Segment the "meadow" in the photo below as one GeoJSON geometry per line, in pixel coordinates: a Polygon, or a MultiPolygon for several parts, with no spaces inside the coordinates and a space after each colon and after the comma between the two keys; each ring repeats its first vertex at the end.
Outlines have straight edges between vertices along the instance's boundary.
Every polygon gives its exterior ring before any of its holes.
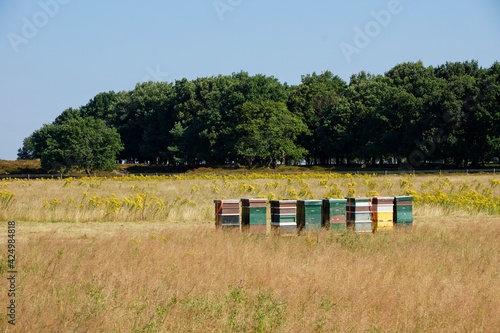
{"type": "Polygon", "coordinates": [[[445,215],[450,211],[457,215],[500,214],[500,177],[495,174],[455,175],[451,176],[441,175],[394,175],[388,176],[322,173],[282,174],[233,174],[219,175],[207,173],[167,176],[88,177],[57,180],[0,180],[0,220],[16,220],[30,222],[108,222],[113,221],[126,222],[147,221],[198,224],[212,223],[214,219],[214,199],[236,199],[248,197],[274,199],[305,199],[342,198],[348,196],[377,196],[414,195],[418,215],[445,215]]]}
{"type": "MultiPolygon", "coordinates": [[[[496,332],[500,323],[500,176],[492,174],[456,175],[404,175],[386,176],[315,173],[299,174],[184,174],[175,176],[86,178],[55,180],[0,180],[0,220],[5,231],[0,236],[0,269],[2,276],[7,274],[7,220],[17,220],[18,287],[17,285],[17,326],[8,325],[6,316],[0,316],[0,331],[11,332],[496,332]],[[247,197],[261,197],[269,199],[315,199],[351,196],[390,196],[404,194],[414,195],[414,227],[373,234],[339,233],[324,231],[319,234],[287,237],[217,232],[214,226],[214,199],[237,199],[247,197]]],[[[6,294],[7,282],[4,278],[0,292],[6,294]]]]}

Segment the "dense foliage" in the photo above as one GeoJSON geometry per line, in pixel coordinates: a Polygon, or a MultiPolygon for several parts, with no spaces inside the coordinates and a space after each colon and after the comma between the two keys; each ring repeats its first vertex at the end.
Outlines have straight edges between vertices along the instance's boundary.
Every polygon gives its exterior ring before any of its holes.
{"type": "Polygon", "coordinates": [[[307,164],[339,164],[355,162],[374,163],[396,163],[412,168],[428,162],[437,161],[465,166],[497,160],[500,155],[500,63],[496,62],[489,68],[481,68],[476,61],[467,61],[426,68],[421,61],[398,64],[383,75],[373,75],[363,72],[353,75],[348,84],[331,72],[303,76],[300,84],[293,86],[280,83],[276,78],[263,75],[250,76],[247,72],[188,80],[184,79],[173,82],[149,82],[138,84],[133,91],[104,92],[97,95],[82,108],[65,110],[51,125],[46,125],[26,139],[19,153],[19,158],[43,158],[55,138],[46,131],[74,117],[99,119],[119,133],[124,148],[117,157],[129,161],[187,165],[236,163],[251,166],[258,165],[273,166],[281,163],[294,164],[305,160],[307,164]]]}
{"type": "Polygon", "coordinates": [[[69,110],[56,119],[53,124],[45,125],[39,130],[35,131],[30,137],[24,140],[24,148],[18,153],[21,157],[25,155],[40,158],[42,169],[52,171],[65,172],[75,169],[84,170],[88,176],[96,170],[113,170],[116,166],[116,156],[123,148],[120,137],[115,128],[108,127],[103,120],[90,117],[83,118],[79,116],[78,111],[69,110]]]}

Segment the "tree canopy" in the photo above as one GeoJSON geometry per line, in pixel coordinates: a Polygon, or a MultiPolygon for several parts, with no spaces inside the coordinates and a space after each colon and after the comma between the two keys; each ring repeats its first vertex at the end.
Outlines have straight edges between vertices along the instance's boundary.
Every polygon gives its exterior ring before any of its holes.
{"type": "Polygon", "coordinates": [[[42,169],[49,171],[64,172],[74,169],[83,170],[88,176],[96,170],[113,170],[116,166],[116,156],[123,148],[119,135],[115,128],[108,127],[104,120],[87,117],[83,118],[70,109],[59,116],[53,124],[44,125],[41,129],[34,132],[30,137],[25,140],[25,146],[21,152],[32,158],[40,158],[42,169]]]}
{"type": "Polygon", "coordinates": [[[425,67],[421,61],[398,64],[381,76],[363,72],[352,75],[348,83],[329,71],[303,76],[299,85],[288,85],[273,77],[260,74],[252,76],[245,72],[171,82],[148,82],[139,84],[131,91],[101,92],[80,108],[66,110],[49,125],[45,125],[25,139],[18,158],[41,158],[45,170],[80,168],[90,172],[95,169],[110,168],[116,158],[129,161],[176,165],[224,164],[235,163],[249,166],[305,163],[309,164],[378,163],[404,163],[411,168],[435,161],[465,166],[479,164],[498,159],[500,154],[500,65],[497,61],[489,68],[481,68],[475,60],[425,67]]]}

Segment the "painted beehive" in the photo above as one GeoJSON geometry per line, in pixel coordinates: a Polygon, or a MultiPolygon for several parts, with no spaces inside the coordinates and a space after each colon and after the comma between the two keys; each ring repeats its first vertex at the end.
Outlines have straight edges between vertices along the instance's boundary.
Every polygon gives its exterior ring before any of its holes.
{"type": "Polygon", "coordinates": [[[241,222],[243,231],[254,233],[267,233],[267,200],[258,198],[256,199],[249,199],[245,198],[241,200],[241,213],[242,211],[241,222]]]}
{"type": "Polygon", "coordinates": [[[413,206],[413,196],[395,196],[394,199],[394,221],[397,225],[402,226],[408,226],[412,224],[413,220],[412,206],[413,206]]]}
{"type": "Polygon", "coordinates": [[[222,228],[226,228],[239,229],[240,225],[240,213],[239,200],[214,200],[215,206],[215,223],[217,229],[222,228]]]}
{"type": "Polygon", "coordinates": [[[394,197],[372,197],[372,209],[373,213],[372,224],[372,230],[377,231],[392,230],[394,221],[394,197]]]}
{"type": "Polygon", "coordinates": [[[313,231],[318,232],[321,230],[321,226],[322,220],[321,221],[322,205],[322,200],[298,200],[297,203],[297,226],[300,231],[307,231],[305,232],[313,231]]]}
{"type": "Polygon", "coordinates": [[[346,207],[347,199],[323,199],[322,204],[322,226],[329,230],[342,231],[346,231],[346,207]]]}
{"type": "Polygon", "coordinates": [[[271,228],[274,233],[283,234],[291,234],[296,233],[297,229],[297,222],[296,218],[297,208],[297,204],[296,200],[270,200],[271,218],[271,228]]]}
{"type": "Polygon", "coordinates": [[[346,214],[346,219],[347,227],[357,232],[372,232],[372,206],[370,198],[361,198],[347,197],[346,214]]]}

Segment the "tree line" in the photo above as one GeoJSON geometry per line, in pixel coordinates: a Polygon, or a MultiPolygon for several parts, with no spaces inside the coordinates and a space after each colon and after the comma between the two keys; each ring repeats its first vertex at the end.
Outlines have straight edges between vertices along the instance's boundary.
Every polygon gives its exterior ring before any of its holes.
{"type": "Polygon", "coordinates": [[[271,166],[305,162],[309,165],[341,164],[354,162],[403,164],[410,168],[418,167],[425,163],[439,161],[459,166],[480,165],[490,161],[497,161],[500,154],[500,63],[496,62],[489,68],[481,68],[476,61],[455,62],[426,68],[421,61],[398,64],[383,75],[373,75],[363,71],[354,75],[346,82],[329,71],[302,76],[300,84],[288,85],[271,76],[259,74],[252,76],[245,72],[171,82],[149,82],[138,84],[130,91],[99,93],[84,106],[65,110],[51,124],[47,124],[26,138],[18,152],[19,159],[41,159],[44,170],[58,170],[78,167],[87,171],[110,168],[116,159],[171,165],[221,165],[233,163],[248,166],[271,166]]]}

